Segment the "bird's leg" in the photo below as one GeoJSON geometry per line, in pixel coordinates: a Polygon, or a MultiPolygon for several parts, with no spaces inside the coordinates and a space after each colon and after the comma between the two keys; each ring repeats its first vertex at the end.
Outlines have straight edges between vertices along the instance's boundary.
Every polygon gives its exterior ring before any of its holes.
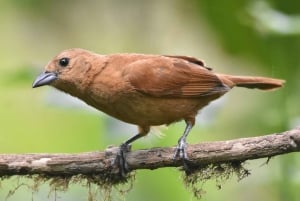
{"type": "Polygon", "coordinates": [[[185,170],[189,169],[188,168],[187,162],[188,158],[186,150],[187,142],[186,144],[186,139],[188,135],[194,124],[194,120],[190,121],[186,120],[186,127],[184,132],[182,136],[179,138],[177,147],[174,155],[174,159],[176,159],[178,157],[183,160],[185,170]]]}
{"type": "Polygon", "coordinates": [[[125,177],[126,175],[129,171],[128,165],[126,161],[126,153],[130,151],[131,149],[131,143],[136,140],[143,136],[139,133],[126,141],[120,145],[119,150],[117,154],[117,156],[115,160],[115,163],[119,166],[120,172],[121,177],[125,177]]]}
{"type": "Polygon", "coordinates": [[[128,167],[128,165],[126,161],[126,153],[128,153],[131,149],[131,143],[140,138],[144,136],[149,132],[150,128],[151,127],[144,127],[146,128],[140,127],[139,128],[139,133],[129,139],[120,145],[119,150],[116,157],[115,162],[118,166],[120,171],[120,176],[122,177],[126,177],[126,174],[130,171],[128,167]]]}

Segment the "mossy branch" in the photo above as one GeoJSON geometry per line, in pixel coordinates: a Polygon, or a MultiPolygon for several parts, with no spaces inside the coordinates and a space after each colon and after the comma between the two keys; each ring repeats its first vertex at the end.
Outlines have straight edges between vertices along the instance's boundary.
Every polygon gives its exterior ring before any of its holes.
{"type": "MultiPolygon", "coordinates": [[[[114,161],[118,148],[112,147],[102,152],[95,152],[72,154],[0,154],[0,177],[16,175],[43,175],[51,178],[56,176],[65,177],[71,177],[77,175],[83,175],[88,177],[90,175],[113,175],[118,173],[118,168],[114,165],[114,161]]],[[[233,140],[213,142],[205,142],[188,146],[187,151],[191,166],[201,166],[209,164],[237,162],[241,162],[252,159],[263,158],[300,151],[300,128],[296,128],[282,133],[278,133],[264,136],[237,139],[233,140]]],[[[181,167],[183,162],[179,159],[174,160],[173,155],[176,147],[165,147],[163,148],[156,148],[141,150],[137,150],[129,152],[126,157],[130,170],[147,169],[154,169],[166,167],[181,167]]]]}

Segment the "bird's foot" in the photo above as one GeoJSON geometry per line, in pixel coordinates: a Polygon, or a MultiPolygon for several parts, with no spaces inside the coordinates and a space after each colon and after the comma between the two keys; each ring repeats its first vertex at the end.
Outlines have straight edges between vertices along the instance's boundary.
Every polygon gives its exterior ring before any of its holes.
{"type": "Polygon", "coordinates": [[[187,152],[186,148],[187,146],[186,142],[182,139],[181,138],[178,142],[178,144],[175,151],[173,158],[174,160],[178,157],[182,160],[183,164],[183,170],[187,173],[188,173],[190,169],[188,163],[188,159],[187,152]]]}
{"type": "Polygon", "coordinates": [[[120,177],[125,178],[128,172],[129,172],[129,168],[127,163],[126,160],[126,153],[130,152],[131,150],[131,145],[129,144],[124,143],[120,145],[119,150],[118,152],[115,160],[114,163],[115,164],[117,165],[119,169],[119,173],[120,177]]]}
{"type": "Polygon", "coordinates": [[[188,159],[188,157],[186,151],[186,142],[182,141],[184,140],[179,140],[178,144],[175,151],[173,158],[176,159],[178,157],[182,159],[188,159]]]}

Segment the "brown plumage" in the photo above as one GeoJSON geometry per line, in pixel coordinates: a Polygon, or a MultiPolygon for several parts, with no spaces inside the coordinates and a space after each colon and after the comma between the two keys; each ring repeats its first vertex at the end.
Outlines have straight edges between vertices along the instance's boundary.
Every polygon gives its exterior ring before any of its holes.
{"type": "Polygon", "coordinates": [[[268,90],[276,89],[282,86],[284,82],[283,80],[262,77],[234,76],[214,73],[210,68],[206,67],[203,62],[193,57],[181,56],[148,55],[144,54],[123,54],[101,55],[97,54],[81,49],[70,49],[62,52],[55,57],[47,65],[44,72],[33,82],[33,87],[45,85],[50,85],[60,90],[70,94],[84,101],[88,104],[122,121],[137,125],[139,128],[139,133],[135,136],[124,143],[126,146],[135,140],[147,134],[152,126],[166,124],[170,124],[177,121],[185,120],[187,124],[186,130],[179,142],[177,151],[175,157],[179,154],[179,156],[186,159],[185,146],[185,139],[195,122],[195,117],[200,109],[207,105],[210,102],[218,98],[235,86],[268,90]]]}

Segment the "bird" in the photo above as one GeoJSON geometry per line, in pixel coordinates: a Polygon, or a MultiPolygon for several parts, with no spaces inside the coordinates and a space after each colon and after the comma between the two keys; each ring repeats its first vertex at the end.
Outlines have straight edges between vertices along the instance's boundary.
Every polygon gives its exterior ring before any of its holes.
{"type": "Polygon", "coordinates": [[[194,125],[196,116],[201,109],[206,106],[212,101],[219,98],[235,87],[243,87],[252,89],[273,90],[282,87],[285,82],[284,80],[265,77],[232,75],[216,73],[201,60],[194,57],[174,55],[160,55],[129,53],[120,53],[104,55],[78,48],[63,50],[57,55],[45,66],[45,70],[35,79],[32,85],[33,88],[48,85],[80,99],[89,105],[119,120],[138,126],[138,133],[121,144],[116,160],[121,170],[120,174],[125,175],[129,171],[126,161],[126,154],[130,149],[132,142],[148,134],[152,126],[167,125],[184,120],[186,124],[185,129],[177,144],[176,150],[174,154],[174,160],[178,157],[184,161],[184,167],[187,167],[188,156],[186,150],[187,144],[186,139],[194,125]]]}

